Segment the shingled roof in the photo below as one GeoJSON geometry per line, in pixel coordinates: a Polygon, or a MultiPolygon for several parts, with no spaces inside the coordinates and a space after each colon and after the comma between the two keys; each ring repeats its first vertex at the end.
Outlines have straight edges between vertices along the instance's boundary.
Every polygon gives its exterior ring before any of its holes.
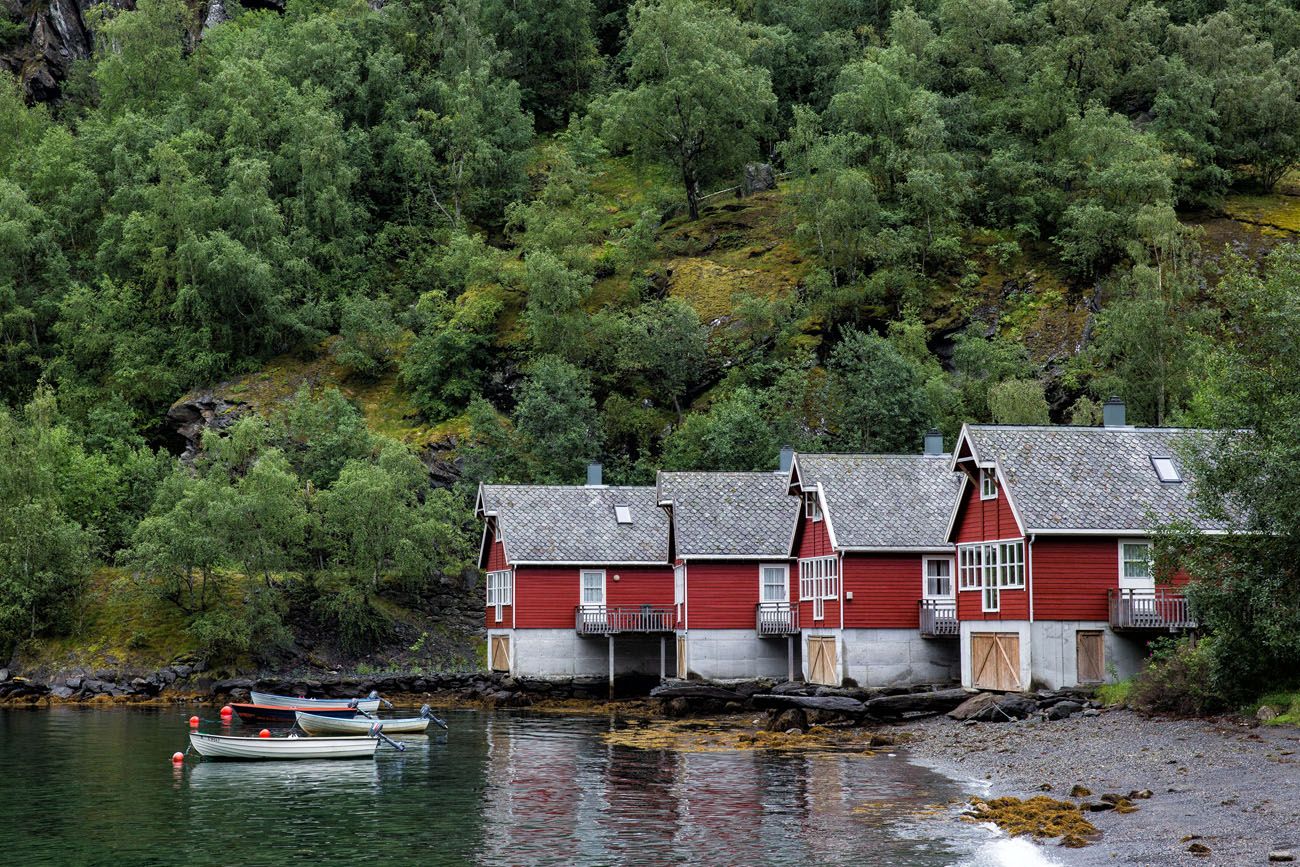
{"type": "Polygon", "coordinates": [[[505,549],[511,563],[667,563],[668,522],[665,512],[657,505],[654,487],[491,485],[480,486],[478,514],[495,516],[500,525],[505,549]],[[632,523],[618,524],[615,506],[628,506],[632,523]]]}
{"type": "Polygon", "coordinates": [[[951,469],[948,455],[797,454],[793,468],[803,489],[812,490],[820,484],[837,548],[946,548],[946,530],[961,481],[951,469]]]}
{"type": "Polygon", "coordinates": [[[979,464],[996,464],[1027,532],[1094,531],[1149,531],[1155,524],[1178,520],[1202,530],[1220,530],[1223,526],[1203,518],[1194,504],[1194,478],[1179,452],[1209,432],[1184,429],[1112,427],[968,425],[963,434],[979,464]],[[1183,481],[1161,483],[1151,460],[1155,457],[1171,458],[1183,481]]]}
{"type": "Polygon", "coordinates": [[[788,494],[788,481],[785,473],[767,472],[661,472],[658,477],[659,502],[671,502],[676,557],[788,557],[791,539],[799,509],[799,501],[788,494]]]}

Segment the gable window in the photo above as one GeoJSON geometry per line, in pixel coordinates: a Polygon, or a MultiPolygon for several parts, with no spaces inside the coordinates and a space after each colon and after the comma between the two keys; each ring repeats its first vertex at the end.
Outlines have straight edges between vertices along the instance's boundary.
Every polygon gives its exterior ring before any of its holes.
{"type": "Polygon", "coordinates": [[[805,504],[805,517],[814,521],[822,521],[822,512],[815,492],[807,492],[804,494],[805,504]]]}
{"type": "Polygon", "coordinates": [[[953,587],[953,559],[948,557],[927,557],[922,559],[924,564],[924,574],[923,597],[927,599],[952,599],[954,594],[953,587]]]}
{"type": "Polygon", "coordinates": [[[494,541],[499,542],[502,540],[502,534],[499,520],[493,520],[494,541]]]}
{"type": "Polygon", "coordinates": [[[605,603],[605,570],[583,570],[581,576],[582,606],[604,607],[605,603]]]}
{"type": "Polygon", "coordinates": [[[513,575],[510,570],[488,572],[486,578],[487,600],[487,606],[495,609],[495,620],[500,623],[503,618],[503,606],[512,604],[513,575]]]}
{"type": "Polygon", "coordinates": [[[991,468],[981,468],[980,473],[980,491],[982,500],[995,499],[998,495],[998,483],[995,469],[991,468]]]}
{"type": "Polygon", "coordinates": [[[788,566],[784,564],[765,564],[760,566],[760,602],[771,604],[789,604],[789,583],[788,566]]]}
{"type": "Polygon", "coordinates": [[[631,524],[632,522],[630,507],[626,505],[615,505],[615,516],[618,524],[631,524]]]}
{"type": "Polygon", "coordinates": [[[1161,483],[1180,483],[1182,480],[1181,476],[1171,457],[1165,456],[1152,456],[1151,461],[1158,478],[1161,483]]]}
{"type": "Polygon", "coordinates": [[[679,565],[674,568],[674,603],[677,607],[685,603],[685,565],[679,565]]]}

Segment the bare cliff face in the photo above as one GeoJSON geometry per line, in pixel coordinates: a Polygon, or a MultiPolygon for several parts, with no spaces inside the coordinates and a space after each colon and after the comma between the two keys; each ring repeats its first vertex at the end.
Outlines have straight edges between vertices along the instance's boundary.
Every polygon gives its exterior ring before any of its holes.
{"type": "MultiPolygon", "coordinates": [[[[57,100],[73,62],[90,57],[94,47],[94,35],[87,21],[87,11],[103,3],[114,9],[134,9],[136,0],[0,0],[0,66],[18,79],[28,99],[34,103],[57,100]]],[[[191,48],[211,28],[228,19],[225,0],[189,0],[191,15],[186,48],[191,48]]],[[[283,11],[285,0],[243,0],[243,8],[283,11]]]]}

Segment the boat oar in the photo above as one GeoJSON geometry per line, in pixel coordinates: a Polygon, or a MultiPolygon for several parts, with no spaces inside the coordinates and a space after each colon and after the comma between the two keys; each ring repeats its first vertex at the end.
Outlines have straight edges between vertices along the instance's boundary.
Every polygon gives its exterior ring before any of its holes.
{"type": "Polygon", "coordinates": [[[382,742],[387,744],[400,752],[404,752],[406,748],[405,744],[396,742],[381,732],[382,725],[377,722],[370,728],[370,734],[374,737],[382,742]]]}
{"type": "Polygon", "coordinates": [[[446,731],[449,728],[446,722],[435,715],[426,703],[421,707],[420,714],[422,718],[428,719],[446,731]]]}

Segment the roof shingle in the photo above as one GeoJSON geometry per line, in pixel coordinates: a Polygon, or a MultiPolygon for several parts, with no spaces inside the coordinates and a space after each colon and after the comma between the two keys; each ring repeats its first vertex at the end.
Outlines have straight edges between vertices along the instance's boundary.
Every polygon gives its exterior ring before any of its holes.
{"type": "Polygon", "coordinates": [[[795,457],[800,481],[806,489],[821,484],[838,546],[842,548],[911,548],[946,547],[946,529],[960,484],[957,474],[951,471],[948,455],[898,455],[800,454],[795,457]]]}
{"type": "Polygon", "coordinates": [[[792,535],[799,508],[799,501],[788,494],[786,474],[773,472],[661,472],[658,478],[659,500],[672,502],[676,553],[677,557],[788,557],[792,535]]]}
{"type": "Polygon", "coordinates": [[[481,490],[483,512],[497,514],[506,551],[511,562],[596,563],[667,563],[667,515],[657,504],[653,487],[627,487],[500,485],[484,485],[481,490]],[[630,524],[618,524],[614,506],[628,505],[632,520],[630,524]]]}
{"type": "Polygon", "coordinates": [[[1203,531],[1223,528],[1199,514],[1194,501],[1194,478],[1179,452],[1208,432],[1182,429],[968,425],[968,437],[979,463],[996,462],[1011,490],[1011,496],[1028,531],[1093,530],[1148,531],[1154,524],[1182,520],[1203,531]],[[1183,480],[1179,483],[1161,483],[1150,460],[1154,457],[1171,457],[1183,480]]]}

